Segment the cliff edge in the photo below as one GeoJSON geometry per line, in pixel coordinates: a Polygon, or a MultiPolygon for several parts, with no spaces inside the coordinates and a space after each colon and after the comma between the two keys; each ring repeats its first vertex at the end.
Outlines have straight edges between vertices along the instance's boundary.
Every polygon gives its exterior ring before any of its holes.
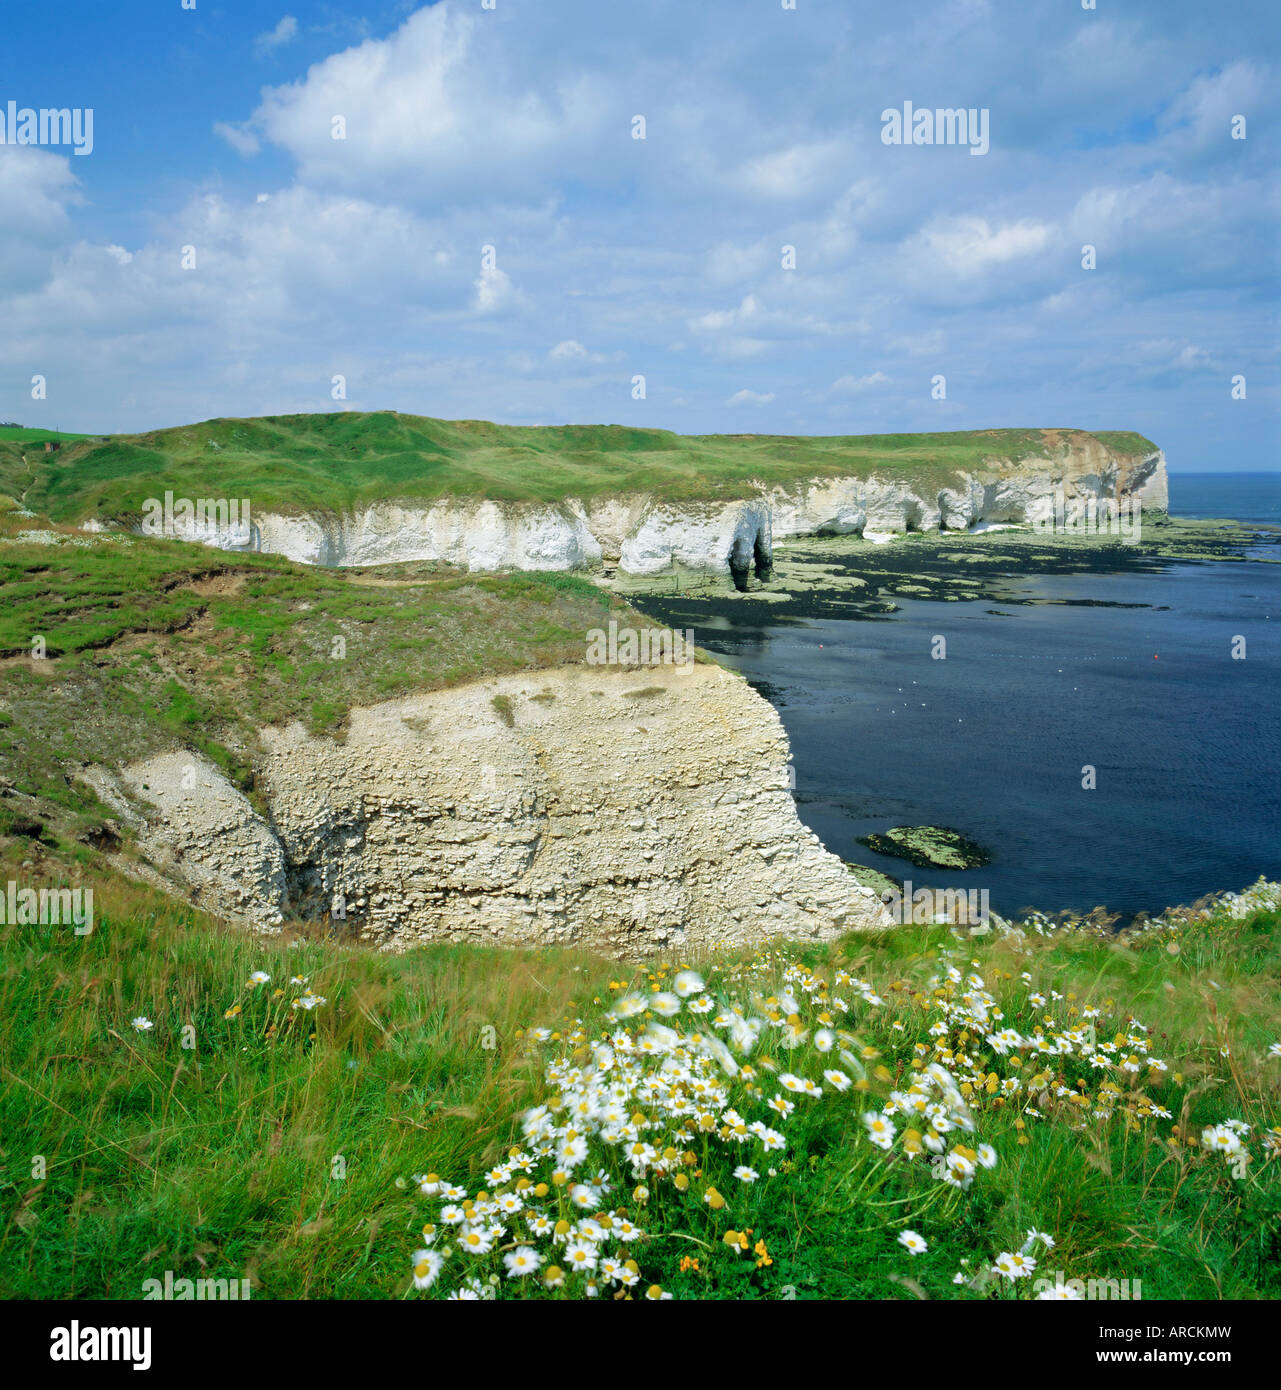
{"type": "Polygon", "coordinates": [[[440,939],[511,945],[583,945],[621,958],[757,943],[771,937],[830,939],[852,929],[890,924],[884,907],[798,819],[789,789],[786,737],[776,712],[741,679],[719,667],[703,664],[623,672],[587,667],[560,668],[476,683],[353,710],[345,741],[309,735],[299,723],[262,731],[267,754],[256,772],[269,809],[265,819],[208,764],[177,753],[133,763],[122,775],[129,791],[152,806],[143,848],[210,910],[272,930],[285,916],[334,918],[370,944],[393,950],[440,939]]]}

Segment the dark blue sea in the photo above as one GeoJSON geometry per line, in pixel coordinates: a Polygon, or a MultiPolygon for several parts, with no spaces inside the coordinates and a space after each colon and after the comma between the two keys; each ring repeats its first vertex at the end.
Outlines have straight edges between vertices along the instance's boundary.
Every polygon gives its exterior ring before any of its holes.
{"type": "Polygon", "coordinates": [[[1226,518],[1252,523],[1281,524],[1281,473],[1246,472],[1242,473],[1191,473],[1170,475],[1170,513],[1175,516],[1226,518]]]}
{"type": "MultiPolygon", "coordinates": [[[[988,889],[993,910],[1152,912],[1281,872],[1281,563],[1172,563],[1163,572],[1030,577],[1018,581],[1031,606],[903,600],[889,622],[824,620],[752,631],[749,641],[707,642],[774,698],[792,742],[799,814],[833,852],[917,883],[988,889]],[[897,825],[949,825],[993,850],[993,864],[961,873],[918,869],[855,844],[858,837],[897,825]],[[932,637],[947,635],[947,659],[932,659],[932,637]],[[1082,786],[1087,766],[1094,768],[1094,789],[1082,786]],[[1126,606],[1078,606],[1082,599],[1126,606]]],[[[1172,476],[1171,512],[1281,523],[1281,474],[1172,476]]],[[[1255,550],[1281,562],[1281,548],[1255,550]]]]}

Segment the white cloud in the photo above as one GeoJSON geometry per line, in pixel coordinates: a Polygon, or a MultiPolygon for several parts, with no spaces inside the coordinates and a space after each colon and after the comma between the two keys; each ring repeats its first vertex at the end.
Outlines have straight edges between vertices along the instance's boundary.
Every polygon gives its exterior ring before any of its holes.
{"type": "Polygon", "coordinates": [[[1050,230],[1043,224],[1026,219],[994,227],[985,218],[970,216],[935,221],[909,243],[907,254],[941,264],[952,274],[962,277],[976,276],[992,268],[1039,253],[1045,249],[1050,239],[1050,230]]]}
{"type": "Polygon", "coordinates": [[[68,244],[72,236],[70,210],[82,201],[69,157],[34,147],[0,145],[0,293],[32,291],[49,277],[54,253],[68,244]]]}
{"type": "Polygon", "coordinates": [[[1199,76],[1168,106],[1159,123],[1162,129],[1184,139],[1197,149],[1217,145],[1226,153],[1232,148],[1231,123],[1236,114],[1247,116],[1247,139],[1249,134],[1249,115],[1255,111],[1266,87],[1265,75],[1249,61],[1239,61],[1213,74],[1199,76]]]}
{"type": "Polygon", "coordinates": [[[1205,348],[1190,344],[1182,348],[1175,359],[1172,365],[1179,369],[1190,370],[1202,370],[1212,366],[1212,359],[1210,354],[1205,348]]]}
{"type": "Polygon", "coordinates": [[[840,394],[855,394],[888,384],[890,378],[878,370],[869,374],[858,377],[851,375],[844,375],[832,383],[831,390],[840,394]]]}
{"type": "Polygon", "coordinates": [[[261,147],[258,137],[246,125],[238,125],[226,122],[214,122],[213,132],[226,142],[231,148],[244,157],[250,157],[258,153],[261,147]]]}
{"type": "Polygon", "coordinates": [[[756,317],[760,307],[756,298],[752,295],[746,295],[735,309],[724,311],[710,311],[691,321],[690,328],[697,332],[705,332],[718,333],[728,329],[737,328],[756,317]]]}
{"type": "Polygon", "coordinates": [[[286,14],[278,23],[274,29],[258,35],[254,41],[255,56],[263,57],[278,48],[292,41],[298,34],[298,20],[294,17],[286,14]]]}
{"type": "Polygon", "coordinates": [[[523,54],[510,57],[494,27],[446,0],[413,13],[390,37],[366,41],[313,65],[302,80],[264,90],[261,103],[246,125],[265,140],[284,148],[298,161],[301,179],[313,186],[385,198],[392,188],[398,200],[521,202],[547,198],[559,178],[571,177],[588,162],[590,149],[601,144],[616,98],[593,74],[551,75],[523,54]],[[342,117],[346,136],[334,139],[336,117],[342,117]]]}
{"type": "Polygon", "coordinates": [[[847,165],[850,158],[848,148],[833,139],[817,142],[795,144],[788,148],[750,159],[736,172],[731,181],[750,193],[767,199],[792,200],[806,197],[829,185],[842,165],[847,165]]]}
{"type": "MultiPolygon", "coordinates": [[[[628,8],[585,0],[483,13],[475,0],[410,1],[371,38],[289,72],[252,105],[214,85],[192,93],[198,121],[236,152],[274,156],[228,176],[198,140],[181,169],[160,162],[139,200],[115,164],[0,146],[0,413],[22,415],[22,382],[47,367],[67,424],[112,431],[226,414],[329,407],[329,375],[347,374],[350,400],[454,417],[624,421],[706,433],[728,428],[889,430],[938,427],[924,382],[945,370],[959,426],[1049,420],[1136,426],[1165,440],[1210,418],[1239,445],[1261,412],[1215,410],[1227,365],[1266,378],[1275,274],[1277,85],[1265,51],[1246,48],[1231,26],[1186,27],[1187,0],[1127,13],[1110,32],[1047,0],[1010,10],[995,27],[980,0],[928,0],[910,16],[857,6],[838,25],[742,24],[731,0],[628,8]],[[904,98],[991,105],[994,144],[988,160],[879,144],[878,111],[904,98]],[[1250,119],[1248,142],[1221,141],[1224,118],[1241,105],[1250,119]],[[478,247],[495,244],[505,274],[480,274],[478,247]],[[632,113],[647,113],[649,139],[629,139],[632,113]],[[1080,268],[1083,243],[1098,247],[1099,271],[1080,268]],[[647,375],[648,400],[631,401],[633,374],[647,375]],[[198,269],[181,271],[179,248],[197,247],[198,269]],[[796,270],[779,265],[784,243],[797,247],[796,270]],[[331,139],[333,116],[345,117],[347,140],[331,139]],[[132,219],[115,218],[127,191],[132,219]]],[[[303,25],[292,42],[267,46],[268,61],[297,61],[303,25]]]]}
{"type": "Polygon", "coordinates": [[[512,295],[512,285],[507,273],[495,266],[485,266],[474,283],[475,295],[473,306],[479,313],[488,313],[497,310],[510,300],[512,295]]]}
{"type": "Polygon", "coordinates": [[[0,145],[0,229],[16,231],[22,229],[48,232],[66,225],[68,207],[80,200],[77,181],[68,157],[35,147],[14,145],[0,145]]]}

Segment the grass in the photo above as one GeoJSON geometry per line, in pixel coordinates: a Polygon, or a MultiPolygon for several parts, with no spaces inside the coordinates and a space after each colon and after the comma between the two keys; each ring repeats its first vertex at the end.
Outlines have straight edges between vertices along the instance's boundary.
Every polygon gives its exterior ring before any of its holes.
{"type": "MultiPolygon", "coordinates": [[[[772,1156],[706,1137],[678,1137],[689,1191],[651,1173],[643,1201],[616,1150],[603,1151],[615,1184],[607,1201],[648,1233],[629,1247],[643,1279],[683,1298],[989,1298],[1029,1296],[1032,1284],[982,1274],[999,1253],[1020,1251],[1030,1227],[1053,1235],[1055,1250],[1034,1249],[1042,1273],[1141,1280],[1143,1299],[1275,1297],[1281,1290],[1281,1160],[1261,1142],[1277,1117],[1276,1000],[1281,981],[1276,910],[1233,921],[1221,915],[1117,940],[1087,930],[957,939],[941,928],[910,927],[833,944],[695,961],[718,1000],[766,995],[755,1007],[778,1014],[783,987],[798,993],[807,1029],[828,1009],[849,1029],[853,1064],[782,1046],[775,1027],[751,1056],[766,1099],[777,1087],[767,1060],[813,1078],[832,1064],[858,1078],[850,1091],[795,1099],[797,1114],[780,1121],[737,1077],[730,1096],[747,1121],[763,1113],[789,1140],[772,1156]],[[1000,1082],[966,1090],[976,1133],[946,1137],[992,1144],[1000,1160],[963,1191],[935,1178],[925,1156],[909,1159],[903,1132],[888,1152],[870,1145],[862,1115],[911,1082],[929,1059],[1000,1082]],[[1083,1025],[1084,1009],[1097,1007],[1100,1044],[1138,1017],[1168,1070],[1130,1078],[1072,1055],[998,1054],[962,1021],[964,987],[947,980],[951,966],[981,975],[1011,1026],[1027,1037],[1083,1025]],[[1232,1117],[1252,1125],[1245,1177],[1200,1144],[1201,1130],[1232,1117]],[[913,1258],[896,1238],[909,1227],[927,1239],[929,1252],[913,1258]],[[751,1162],[762,1178],[744,1185],[729,1170],[751,1162]]],[[[633,970],[571,951],[518,952],[440,945],[390,957],[307,936],[255,938],[194,915],[143,888],[86,870],[82,882],[95,886],[96,930],[82,938],[61,927],[0,929],[0,1132],[3,1138],[0,1292],[7,1296],[136,1298],[146,1278],[250,1278],[255,1298],[398,1298],[411,1295],[410,1258],[441,1203],[415,1191],[413,1175],[436,1171],[473,1193],[513,1187],[490,1171],[521,1138],[518,1115],[545,1095],[541,1063],[561,1055],[581,1066],[592,1040],[620,1027],[605,1014],[624,995],[670,989],[673,965],[633,970]],[[305,989],[325,998],[311,1013],[289,1007],[305,989]],[[271,985],[247,986],[256,969],[271,975],[271,985]],[[553,1031],[539,1044],[526,1029],[540,1024],[553,1031]],[[155,1024],[143,1034],[129,1026],[141,1014],[155,1024]]],[[[430,1297],[458,1284],[457,1253],[430,1297]]],[[[540,1291],[501,1281],[498,1297],[540,1291]]]]}
{"type": "MultiPolygon", "coordinates": [[[[962,469],[997,468],[1019,459],[1048,457],[1087,435],[1071,430],[1012,429],[926,434],[802,437],[755,435],[688,436],[616,425],[519,427],[476,421],[444,421],[389,412],[338,413],[216,420],[172,429],[68,442],[58,453],[24,455],[22,440],[0,438],[0,490],[56,521],[139,518],[148,497],[247,498],[258,512],[346,511],[381,499],[487,498],[500,501],[549,503],[638,491],[668,500],[697,500],[739,495],[746,484],[787,484],[822,475],[885,473],[927,485],[945,485],[962,469]]],[[[1117,454],[1131,457],[1151,453],[1157,446],[1135,433],[1095,435],[1117,454]]]]}
{"type": "MultiPolygon", "coordinates": [[[[609,1176],[601,1204],[640,1227],[619,1255],[635,1262],[635,1288],[710,1299],[1030,1297],[1034,1281],[993,1275],[993,1261],[1028,1250],[1041,1275],[1140,1281],[1143,1299],[1281,1297],[1281,1163],[1276,1000],[1281,991],[1281,912],[1171,914],[1168,924],[1114,938],[1089,927],[960,938],[946,928],[916,927],[633,969],[574,950],[512,951],[443,944],[384,956],[300,926],[267,938],[232,929],[122,876],[95,846],[106,811],[77,777],[80,767],[185,746],[206,751],[251,790],[255,729],[292,718],[339,734],[351,706],[488,675],[583,659],[585,634],[613,607],[635,625],[645,621],[585,581],[566,575],[464,576],[417,566],[358,575],[138,538],[74,536],[20,543],[15,520],[0,524],[0,774],[0,882],[94,889],[94,932],[6,923],[0,937],[0,1297],[137,1298],[149,1278],[250,1279],[254,1299],[434,1297],[461,1286],[459,1253],[432,1289],[414,1291],[413,1268],[442,1200],[417,1190],[417,1176],[439,1172],[477,1201],[547,1176],[547,1195],[522,1189],[559,1219],[582,1219],[549,1154],[521,1133],[523,1111],[595,1084],[603,1047],[642,1029],[668,1049],[687,1089],[629,1094],[659,1161],[642,1178],[595,1129],[575,1182],[609,1176]],[[651,1028],[681,966],[698,968],[719,1008],[768,1021],[731,1079],[651,1028]],[[901,1109],[889,1148],[875,1147],[865,1121],[921,1080],[931,1062],[945,1067],[957,1086],[944,1147],[991,1145],[997,1161],[962,1188],[941,1177],[901,1109]],[[767,1107],[785,1069],[824,1087],[784,1119],[767,1107]],[[1229,1120],[1248,1126],[1245,1166],[1206,1150],[1202,1135],[1229,1120]],[[777,1152],[737,1143],[727,1105],[786,1136],[777,1152]],[[703,1106],[672,1117],[658,1101],[662,1093],[703,1106]],[[1023,1041],[1009,1050],[988,1041],[998,1023],[1023,1041]],[[909,1229],[929,1244],[915,1257],[898,1240],[909,1229]],[[526,1180],[509,1163],[518,1145],[534,1170],[526,1180]],[[832,1053],[814,1046],[825,1026],[837,1035],[832,1053]],[[633,996],[641,1011],[621,1021],[618,1002],[633,996]],[[822,1074],[835,1066],[851,1081],[843,1091],[822,1074]],[[752,1184],[733,1176],[744,1161],[759,1174],[752,1184]]],[[[579,1274],[559,1289],[505,1279],[500,1248],[467,1267],[485,1295],[576,1297],[588,1291],[579,1274]]],[[[680,1002],[674,1023],[691,1032],[708,1025],[680,1002]]]]}
{"type": "Polygon", "coordinates": [[[295,565],[274,556],[228,555],[167,540],[54,532],[49,543],[22,543],[0,534],[0,773],[49,809],[92,816],[102,810],[77,775],[84,763],[120,764],[176,746],[202,751],[248,791],[259,729],[300,719],[308,729],[341,737],[351,707],[512,672],[584,661],[587,634],[611,614],[638,626],[649,622],[581,577],[565,574],[462,575],[449,572],[400,578],[295,565]]]}
{"type": "Polygon", "coordinates": [[[0,442],[25,443],[33,443],[79,441],[90,437],[85,434],[13,425],[0,425],[0,442]]]}
{"type": "Polygon", "coordinates": [[[568,959],[486,973],[474,956],[449,948],[425,950],[401,961],[332,945],[255,941],[119,881],[98,885],[103,905],[93,935],[68,942],[4,928],[2,994],[19,1006],[0,1043],[4,1144],[3,1233],[0,1237],[0,1295],[140,1297],[142,1280],[165,1270],[235,1267],[238,1276],[268,1281],[276,1296],[374,1297],[389,1291],[388,1270],[403,1263],[404,1224],[387,1207],[388,1175],[413,1164],[429,1133],[434,1147],[456,1163],[505,1134],[509,1109],[530,1093],[529,1069],[509,1049],[482,1049],[481,1026],[494,1025],[506,1039],[537,1005],[562,1004],[575,977],[568,959]],[[301,1019],[262,992],[261,1002],[282,1024],[271,1038],[254,1022],[253,999],[235,1021],[223,1018],[257,967],[281,982],[300,972],[335,1003],[301,1019]],[[153,1034],[135,1034],[127,1020],[142,1011],[156,1020],[153,1034]],[[44,1155],[48,1178],[31,1179],[35,1154],[44,1155]]]}

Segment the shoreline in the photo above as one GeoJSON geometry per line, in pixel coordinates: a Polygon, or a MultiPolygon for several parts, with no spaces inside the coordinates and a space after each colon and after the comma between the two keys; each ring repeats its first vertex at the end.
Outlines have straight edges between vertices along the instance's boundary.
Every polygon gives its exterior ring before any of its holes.
{"type": "MultiPolygon", "coordinates": [[[[1146,610],[1160,626],[1169,604],[1153,595],[1153,582],[1132,593],[1126,578],[1281,562],[1281,527],[1175,519],[1144,528],[1143,543],[1133,546],[1003,533],[981,537],[917,537],[878,547],[847,537],[793,542],[779,552],[773,580],[742,594],[704,586],[691,593],[627,594],[652,619],[694,629],[698,643],[731,665],[787,718],[801,784],[798,809],[831,851],[875,874],[933,886],[963,887],[986,879],[977,873],[930,875],[870,854],[852,839],[903,823],[958,824],[977,839],[1000,849],[1011,817],[1007,803],[996,807],[963,780],[954,795],[944,796],[933,748],[953,776],[981,775],[970,756],[950,746],[951,714],[965,715],[964,728],[1004,745],[999,714],[986,719],[972,706],[982,682],[939,686],[932,662],[917,670],[909,653],[933,631],[951,632],[943,603],[956,602],[972,624],[985,613],[1009,619],[1033,609],[1058,609],[1064,617],[1045,619],[1080,643],[1089,639],[1093,621],[1071,609],[1146,610]],[[846,622],[893,622],[905,628],[880,637],[840,636],[846,622]],[[846,666],[854,649],[872,647],[881,657],[863,682],[846,666]],[[842,741],[856,728],[870,741],[866,758],[850,759],[842,741]],[[909,776],[901,788],[887,769],[886,739],[909,776]],[[944,717],[940,702],[954,697],[961,701],[944,717]],[[1115,575],[1116,586],[1092,582],[1115,575]]],[[[1038,894],[1029,883],[1044,868],[1048,880],[1068,878],[1053,864],[1053,794],[1035,760],[1025,772],[1016,758],[1007,790],[1033,801],[1025,836],[1016,833],[992,883],[993,909],[1014,919],[1035,910],[1044,921],[1106,919],[1114,930],[1140,924],[1177,905],[1188,910],[1234,887],[1237,874],[1210,874],[1198,883],[1170,882],[1168,896],[1149,891],[1110,893],[1094,859],[1101,851],[1066,822],[1061,864],[1086,864],[1081,879],[1100,888],[1075,893],[1061,881],[1038,894]]],[[[1023,662],[1050,662],[1021,643],[1044,625],[1019,621],[1004,638],[989,630],[981,642],[988,659],[1008,651],[1024,675],[1022,717],[1056,728],[1057,678],[1023,662]]],[[[1063,689],[1063,736],[1092,749],[1108,723],[1095,678],[1087,666],[1075,668],[1063,689]]],[[[1105,644],[1147,625],[1118,612],[1099,631],[1105,644]]],[[[1244,877],[1277,878],[1280,866],[1251,854],[1244,877]]],[[[1133,819],[1123,800],[1098,809],[1113,827],[1133,819]]],[[[1150,681],[1138,666],[1107,666],[1108,671],[1150,681]]],[[[1180,714],[1170,727],[1188,727],[1186,704],[1180,714]]],[[[1168,792],[1177,806],[1189,790],[1168,792]]],[[[1017,722],[1009,746],[1021,744],[1017,722]]]]}

